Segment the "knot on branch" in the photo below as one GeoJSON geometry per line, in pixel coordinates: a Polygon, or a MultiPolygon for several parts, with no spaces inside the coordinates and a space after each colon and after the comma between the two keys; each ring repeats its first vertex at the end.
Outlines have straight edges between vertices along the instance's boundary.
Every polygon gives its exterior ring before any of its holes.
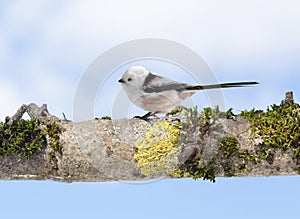
{"type": "Polygon", "coordinates": [[[15,123],[20,120],[23,116],[25,112],[28,114],[31,119],[33,119],[37,120],[41,122],[45,122],[47,120],[54,121],[59,120],[59,118],[50,114],[48,111],[47,106],[48,105],[44,104],[40,107],[39,107],[34,103],[30,103],[29,105],[23,104],[14,115],[14,116],[11,117],[7,123],[7,124],[11,125],[15,123]]]}

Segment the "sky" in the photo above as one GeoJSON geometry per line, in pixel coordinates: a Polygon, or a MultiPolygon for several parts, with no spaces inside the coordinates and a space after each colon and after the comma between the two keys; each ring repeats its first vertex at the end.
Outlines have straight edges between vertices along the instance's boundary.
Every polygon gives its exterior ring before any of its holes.
{"type": "MultiPolygon", "coordinates": [[[[295,100],[299,102],[300,90],[299,86],[300,76],[300,27],[299,2],[295,0],[269,0],[263,1],[253,0],[169,1],[114,0],[88,1],[13,0],[0,2],[0,120],[13,115],[21,104],[34,102],[39,105],[47,103],[49,112],[62,118],[62,112],[70,119],[87,119],[109,115],[116,119],[125,117],[129,118],[145,112],[131,105],[123,111],[118,105],[120,100],[129,102],[117,81],[128,67],[135,65],[143,65],[155,73],[181,81],[192,83],[209,83],[211,78],[220,82],[244,81],[253,80],[261,83],[256,87],[219,91],[226,108],[232,107],[235,112],[250,108],[265,109],[269,104],[280,103],[286,91],[293,91],[295,100]],[[121,61],[120,57],[129,57],[137,52],[129,47],[124,54],[118,54],[118,46],[137,40],[150,39],[168,40],[189,49],[199,56],[203,62],[201,67],[210,69],[204,72],[191,71],[180,63],[155,57],[121,61]],[[92,106],[92,113],[77,116],[76,99],[81,95],[79,87],[84,82],[87,87],[98,86],[92,95],[92,103],[88,102],[88,92],[81,105],[83,112],[88,103],[92,106]],[[102,72],[103,67],[98,65],[105,54],[112,54],[112,60],[106,60],[106,64],[114,67],[102,72]],[[95,78],[87,77],[92,70],[96,73],[95,78]],[[207,71],[211,77],[207,79],[207,71]]],[[[296,204],[300,201],[299,177],[295,177],[220,178],[214,183],[187,179],[129,183],[121,182],[99,183],[80,183],[68,184],[55,182],[17,181],[0,182],[1,201],[0,199],[1,216],[8,218],[81,218],[85,216],[92,218],[152,218],[156,217],[181,218],[185,217],[236,218],[272,217],[279,218],[299,215],[296,204]]],[[[203,92],[194,95],[186,104],[199,105],[199,109],[210,105],[214,94],[203,92]]],[[[181,60],[190,60],[183,49],[181,54],[174,54],[181,60]]]]}

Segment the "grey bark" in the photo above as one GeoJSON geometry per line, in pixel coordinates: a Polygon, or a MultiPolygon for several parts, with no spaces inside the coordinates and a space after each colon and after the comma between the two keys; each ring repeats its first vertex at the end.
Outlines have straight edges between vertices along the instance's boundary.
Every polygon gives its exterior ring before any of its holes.
{"type": "MultiPolygon", "coordinates": [[[[77,182],[82,181],[86,182],[123,181],[139,181],[163,178],[172,178],[169,174],[165,173],[149,176],[144,176],[141,172],[133,156],[135,152],[134,147],[137,141],[143,137],[151,125],[159,119],[154,119],[147,122],[139,119],[123,119],[119,120],[95,120],[77,123],[68,121],[60,121],[59,123],[64,131],[60,134],[60,144],[62,148],[62,155],[56,155],[57,168],[52,168],[50,154],[51,150],[48,145],[28,160],[12,155],[5,157],[0,157],[0,180],[52,180],[68,182],[77,182]]],[[[249,167],[248,171],[244,173],[238,173],[235,175],[241,177],[260,176],[283,175],[296,175],[294,170],[298,165],[293,159],[293,152],[288,151],[275,151],[273,162],[269,163],[265,160],[258,164],[249,167]]],[[[215,136],[222,136],[227,135],[234,136],[239,142],[240,149],[252,149],[249,138],[251,125],[244,119],[238,118],[237,120],[227,119],[218,119],[223,128],[209,133],[201,143],[208,149],[213,142],[215,136]]],[[[49,114],[45,105],[40,108],[33,104],[28,105],[24,105],[9,122],[12,123],[16,120],[20,119],[25,112],[29,114],[34,118],[45,118],[57,120],[57,118],[49,114]]],[[[176,162],[184,162],[193,153],[195,148],[191,145],[199,144],[199,135],[195,134],[191,134],[176,162]]],[[[216,177],[222,177],[225,173],[219,172],[216,177]]],[[[261,140],[258,137],[257,142],[261,140]]]]}

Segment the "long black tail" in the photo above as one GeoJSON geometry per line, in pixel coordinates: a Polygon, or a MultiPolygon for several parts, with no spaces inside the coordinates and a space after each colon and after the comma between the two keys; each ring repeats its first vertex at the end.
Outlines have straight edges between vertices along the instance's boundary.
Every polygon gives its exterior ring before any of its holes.
{"type": "Polygon", "coordinates": [[[184,88],[187,90],[202,90],[211,89],[226,88],[241,87],[245,87],[253,85],[260,84],[257,82],[234,82],[230,83],[224,83],[218,84],[206,85],[202,85],[190,86],[184,88]]]}

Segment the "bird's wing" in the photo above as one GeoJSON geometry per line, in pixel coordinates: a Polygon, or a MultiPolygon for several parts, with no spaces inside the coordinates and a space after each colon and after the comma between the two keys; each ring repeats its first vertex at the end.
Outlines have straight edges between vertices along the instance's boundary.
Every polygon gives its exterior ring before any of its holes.
{"type": "Polygon", "coordinates": [[[180,83],[176,81],[166,78],[160,77],[160,76],[149,73],[149,74],[145,80],[143,87],[144,92],[149,93],[157,93],[169,90],[174,90],[181,91],[185,89],[186,88],[186,84],[180,83]]]}
{"type": "Polygon", "coordinates": [[[186,91],[190,91],[205,90],[210,89],[225,88],[240,87],[244,87],[258,84],[258,82],[252,82],[254,81],[246,82],[241,82],[223,83],[219,84],[203,85],[191,85],[183,83],[180,83],[176,81],[166,78],[160,77],[160,76],[149,73],[149,74],[145,80],[143,87],[144,92],[147,93],[157,93],[170,90],[175,90],[179,92],[186,91]]]}

